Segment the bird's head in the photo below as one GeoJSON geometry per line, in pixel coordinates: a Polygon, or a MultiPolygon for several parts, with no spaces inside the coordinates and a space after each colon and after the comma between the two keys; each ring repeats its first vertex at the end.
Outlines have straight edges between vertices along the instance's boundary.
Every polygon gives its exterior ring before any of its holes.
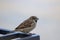
{"type": "Polygon", "coordinates": [[[35,20],[36,23],[38,19],[40,19],[35,16],[31,16],[30,19],[35,20]]]}

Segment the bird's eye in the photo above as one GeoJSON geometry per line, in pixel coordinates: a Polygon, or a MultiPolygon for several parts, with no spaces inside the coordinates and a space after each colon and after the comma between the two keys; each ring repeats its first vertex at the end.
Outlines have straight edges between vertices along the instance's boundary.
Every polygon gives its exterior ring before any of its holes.
{"type": "Polygon", "coordinates": [[[37,20],[34,21],[37,22],[37,20]]]}

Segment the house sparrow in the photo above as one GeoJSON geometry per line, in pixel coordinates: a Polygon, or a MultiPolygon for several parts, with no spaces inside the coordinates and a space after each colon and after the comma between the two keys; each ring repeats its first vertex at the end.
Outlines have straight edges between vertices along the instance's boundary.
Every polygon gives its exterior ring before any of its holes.
{"type": "Polygon", "coordinates": [[[26,20],[19,25],[19,26],[15,28],[15,31],[20,31],[21,32],[28,33],[33,30],[36,26],[36,25],[38,18],[36,16],[32,16],[26,20]]]}

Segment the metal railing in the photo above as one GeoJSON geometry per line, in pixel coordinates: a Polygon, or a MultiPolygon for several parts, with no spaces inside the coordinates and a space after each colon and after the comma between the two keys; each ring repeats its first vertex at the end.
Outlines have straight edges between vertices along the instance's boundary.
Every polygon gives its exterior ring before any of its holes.
{"type": "Polygon", "coordinates": [[[17,32],[8,30],[0,29],[0,34],[2,34],[2,36],[0,36],[0,40],[14,40],[12,39],[19,40],[40,40],[40,36],[35,34],[26,34],[21,32],[17,32]],[[20,39],[15,39],[18,38],[20,39]]]}

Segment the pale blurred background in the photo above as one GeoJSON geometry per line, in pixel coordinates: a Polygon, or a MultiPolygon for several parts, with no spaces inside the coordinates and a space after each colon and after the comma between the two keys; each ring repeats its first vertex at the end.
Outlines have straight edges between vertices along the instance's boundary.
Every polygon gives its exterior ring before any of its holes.
{"type": "Polygon", "coordinates": [[[33,15],[37,16],[39,19],[38,24],[37,22],[37,27],[32,31],[30,32],[33,33],[40,35],[41,40],[60,40],[60,0],[0,0],[0,28],[9,29],[9,30],[13,30],[23,21],[29,17],[33,15]]]}

